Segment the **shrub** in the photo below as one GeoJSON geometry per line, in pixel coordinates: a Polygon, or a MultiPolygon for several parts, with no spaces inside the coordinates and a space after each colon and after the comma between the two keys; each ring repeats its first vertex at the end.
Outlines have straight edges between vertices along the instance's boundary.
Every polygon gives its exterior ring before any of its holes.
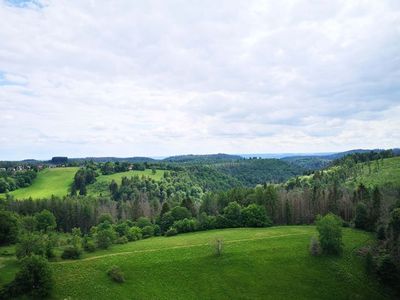
{"type": "Polygon", "coordinates": [[[215,240],[214,245],[215,255],[217,256],[221,256],[223,252],[223,239],[218,238],[218,239],[215,240]]]}
{"type": "Polygon", "coordinates": [[[96,248],[95,244],[93,240],[85,239],[83,245],[85,251],[90,252],[95,252],[96,248]]]}
{"type": "Polygon", "coordinates": [[[154,236],[160,236],[161,234],[161,229],[159,225],[154,225],[154,236]]]}
{"type": "Polygon", "coordinates": [[[6,297],[9,296],[11,298],[23,294],[25,294],[32,298],[44,298],[49,295],[53,285],[51,269],[50,269],[48,261],[44,258],[36,255],[32,255],[32,256],[24,258],[21,262],[21,267],[16,275],[14,280],[10,284],[6,286],[5,291],[6,297]]]}
{"type": "Polygon", "coordinates": [[[62,259],[79,259],[82,253],[81,249],[75,246],[67,246],[69,247],[65,248],[61,256],[62,259]]]}
{"type": "Polygon", "coordinates": [[[143,228],[142,229],[143,238],[148,238],[154,235],[154,227],[152,225],[148,225],[143,228]]]}
{"type": "Polygon", "coordinates": [[[310,249],[310,254],[313,256],[317,256],[319,254],[320,250],[320,246],[316,237],[312,237],[310,242],[310,246],[309,251],[310,249]]]}
{"type": "Polygon", "coordinates": [[[123,237],[120,237],[115,240],[115,244],[124,244],[128,243],[128,238],[125,236],[121,236],[123,237]]]}
{"type": "Polygon", "coordinates": [[[266,212],[264,207],[254,204],[250,204],[250,205],[243,209],[242,208],[241,214],[243,225],[247,227],[260,227],[271,226],[272,224],[271,220],[267,217],[266,212]]]}
{"type": "Polygon", "coordinates": [[[330,213],[323,217],[319,217],[317,221],[317,229],[319,233],[319,241],[323,252],[327,254],[339,254],[342,249],[342,223],[341,219],[337,216],[331,213],[330,213]]]}
{"type": "Polygon", "coordinates": [[[124,275],[120,268],[119,267],[114,265],[107,271],[107,275],[114,281],[118,283],[123,283],[125,280],[124,275]]]}
{"type": "Polygon", "coordinates": [[[98,221],[97,225],[98,224],[102,223],[107,222],[111,224],[115,223],[114,222],[113,217],[112,218],[111,214],[107,213],[102,213],[104,214],[101,214],[98,220],[98,221]]]}
{"type": "Polygon", "coordinates": [[[176,233],[178,233],[176,229],[172,227],[173,228],[171,228],[168,230],[167,230],[165,235],[168,236],[174,236],[178,234],[176,233]]]}
{"type": "Polygon", "coordinates": [[[142,229],[147,226],[152,226],[152,224],[149,218],[144,217],[140,217],[137,221],[137,226],[141,228],[142,229]]]}
{"type": "Polygon", "coordinates": [[[377,273],[381,280],[386,283],[391,284],[396,284],[399,280],[399,276],[398,272],[397,267],[393,259],[390,255],[384,255],[380,257],[379,257],[377,265],[377,273]]]}
{"type": "Polygon", "coordinates": [[[163,232],[167,231],[173,224],[175,220],[173,214],[172,216],[172,211],[171,213],[170,211],[165,213],[160,217],[159,222],[159,224],[163,232]]]}
{"type": "Polygon", "coordinates": [[[179,233],[192,232],[197,230],[198,226],[198,221],[194,219],[190,219],[184,218],[186,219],[176,221],[174,222],[173,227],[176,228],[177,232],[179,233]]]}
{"type": "MultiPolygon", "coordinates": [[[[106,249],[112,244],[115,239],[115,233],[113,229],[111,228],[107,228],[109,229],[103,229],[97,230],[96,237],[97,246],[100,248],[106,249]]],[[[104,224],[106,223],[101,223],[104,224]]]]}
{"type": "Polygon", "coordinates": [[[176,207],[175,207],[171,210],[171,214],[174,220],[174,221],[186,219],[184,218],[191,218],[191,213],[186,209],[188,208],[178,206],[176,207]]]}
{"type": "Polygon", "coordinates": [[[226,217],[222,215],[218,215],[215,222],[216,228],[226,228],[230,227],[230,222],[226,217]]]}
{"type": "Polygon", "coordinates": [[[199,219],[199,230],[207,230],[216,228],[216,217],[214,216],[209,216],[204,212],[200,214],[199,219]]]}
{"type": "Polygon", "coordinates": [[[119,236],[127,236],[129,231],[130,227],[127,222],[123,222],[116,225],[115,226],[115,230],[119,236]]]}
{"type": "Polygon", "coordinates": [[[224,216],[227,220],[229,225],[229,227],[239,227],[241,224],[241,206],[235,201],[230,203],[224,208],[224,216]]]}
{"type": "Polygon", "coordinates": [[[142,230],[138,227],[135,226],[131,227],[128,233],[127,237],[129,241],[133,241],[140,240],[142,237],[142,230]]]}

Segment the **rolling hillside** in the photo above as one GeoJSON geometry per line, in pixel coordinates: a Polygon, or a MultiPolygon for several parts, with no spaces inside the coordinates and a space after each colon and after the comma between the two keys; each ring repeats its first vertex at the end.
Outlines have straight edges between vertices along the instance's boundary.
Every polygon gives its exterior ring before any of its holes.
{"type": "Polygon", "coordinates": [[[400,186],[400,156],[396,157],[380,160],[376,161],[372,161],[369,166],[367,163],[363,163],[360,173],[356,176],[348,179],[347,183],[351,185],[357,185],[361,183],[367,186],[400,186]]]}
{"type": "MultiPolygon", "coordinates": [[[[348,229],[344,230],[344,252],[342,257],[331,257],[327,256],[313,257],[307,252],[310,238],[317,233],[313,226],[286,226],[258,229],[231,229],[185,234],[174,237],[157,237],[121,245],[115,245],[110,249],[87,254],[80,260],[70,260],[50,263],[56,281],[51,299],[246,299],[390,299],[376,282],[364,274],[364,268],[361,258],[356,255],[356,250],[372,238],[369,233],[348,229]],[[112,265],[118,265],[125,274],[126,281],[121,284],[113,282],[107,277],[106,272],[112,265]],[[224,241],[224,250],[221,257],[214,256],[213,241],[221,237],[224,241]]],[[[16,269],[15,260],[10,257],[2,257],[2,270],[0,277],[0,282],[9,281],[16,269]]]]}

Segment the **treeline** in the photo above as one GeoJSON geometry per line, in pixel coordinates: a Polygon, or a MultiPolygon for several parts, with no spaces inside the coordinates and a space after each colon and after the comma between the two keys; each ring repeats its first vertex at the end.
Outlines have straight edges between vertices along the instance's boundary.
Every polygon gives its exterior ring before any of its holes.
{"type": "Polygon", "coordinates": [[[334,160],[331,165],[333,166],[344,165],[355,165],[353,164],[368,162],[392,157],[396,156],[392,149],[388,149],[390,150],[375,151],[356,153],[349,154],[341,158],[337,159],[334,160]]]}
{"type": "Polygon", "coordinates": [[[16,189],[25,187],[30,186],[37,175],[37,171],[34,169],[26,169],[22,170],[0,170],[0,193],[7,193],[16,189]]]}

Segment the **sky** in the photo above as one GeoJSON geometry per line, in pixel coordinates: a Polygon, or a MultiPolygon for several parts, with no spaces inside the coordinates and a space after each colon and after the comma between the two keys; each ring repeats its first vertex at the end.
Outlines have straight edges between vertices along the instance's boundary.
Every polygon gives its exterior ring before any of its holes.
{"type": "Polygon", "coordinates": [[[29,158],[46,159],[59,155],[71,157],[102,156],[164,156],[181,154],[230,153],[334,152],[358,148],[391,148],[400,146],[400,0],[340,1],[299,0],[277,1],[236,1],[232,0],[146,1],[119,0],[111,1],[52,0],[40,1],[0,0],[0,160],[12,160],[29,158]]]}

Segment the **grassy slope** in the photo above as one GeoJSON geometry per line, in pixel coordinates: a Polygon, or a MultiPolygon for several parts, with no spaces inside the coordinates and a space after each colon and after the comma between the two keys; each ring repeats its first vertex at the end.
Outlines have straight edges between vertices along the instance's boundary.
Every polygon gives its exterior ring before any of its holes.
{"type": "MultiPolygon", "coordinates": [[[[354,188],[361,183],[367,186],[380,186],[378,187],[389,186],[400,187],[400,156],[398,157],[389,158],[382,160],[384,161],[379,161],[379,168],[377,165],[377,161],[372,161],[369,169],[367,163],[360,163],[361,167],[360,172],[354,177],[348,178],[346,181],[346,185],[349,187],[354,188]]],[[[304,175],[298,177],[300,181],[308,182],[312,179],[312,175],[304,175]]],[[[335,166],[328,169],[322,172],[328,173],[336,172],[339,167],[335,166]]]]}
{"type": "MultiPolygon", "coordinates": [[[[316,234],[314,226],[284,226],[259,229],[235,229],[217,230],[180,235],[175,237],[159,237],[121,245],[115,245],[109,250],[87,254],[80,260],[51,263],[55,280],[53,299],[132,299],[359,299],[388,299],[378,284],[364,275],[364,268],[360,258],[354,254],[354,250],[372,238],[368,233],[344,228],[344,253],[342,257],[311,257],[308,252],[310,237],[316,234]],[[126,282],[122,284],[113,283],[106,275],[107,269],[113,265],[119,265],[125,274],[126,282]],[[224,254],[220,257],[214,257],[211,243],[218,237],[224,239],[224,254]]],[[[11,274],[10,268],[14,270],[13,260],[9,260],[0,273],[0,282],[9,277],[1,274],[11,274]]]]}
{"type": "Polygon", "coordinates": [[[77,167],[69,167],[67,168],[49,168],[39,172],[36,178],[31,186],[24,188],[19,189],[14,191],[9,194],[13,195],[17,199],[25,199],[30,197],[35,198],[39,198],[50,197],[51,195],[60,196],[64,196],[68,194],[69,188],[73,181],[74,176],[78,169],[77,167]]]}
{"type": "Polygon", "coordinates": [[[370,166],[371,172],[366,164],[363,164],[363,168],[361,174],[354,178],[348,181],[351,184],[358,185],[358,183],[362,183],[368,186],[384,186],[388,185],[395,186],[400,186],[400,157],[395,157],[391,158],[383,159],[383,163],[379,160],[379,168],[376,161],[372,161],[370,166]]]}
{"type": "Polygon", "coordinates": [[[129,178],[136,175],[141,176],[145,176],[151,178],[155,180],[160,180],[164,174],[164,170],[156,170],[156,174],[152,174],[152,169],[147,169],[143,171],[135,170],[107,175],[101,175],[96,178],[96,182],[93,184],[88,186],[88,194],[93,195],[97,195],[102,194],[103,196],[109,194],[108,186],[112,180],[115,180],[119,185],[123,177],[129,178]]]}

